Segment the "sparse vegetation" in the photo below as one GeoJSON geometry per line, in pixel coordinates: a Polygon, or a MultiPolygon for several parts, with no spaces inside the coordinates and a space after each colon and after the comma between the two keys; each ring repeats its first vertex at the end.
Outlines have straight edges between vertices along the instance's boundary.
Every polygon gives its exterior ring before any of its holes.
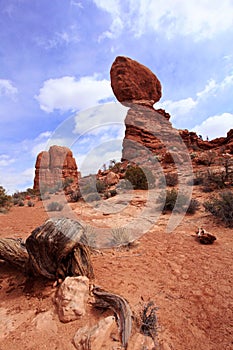
{"type": "Polygon", "coordinates": [[[69,201],[72,202],[78,202],[82,197],[79,189],[72,191],[69,195],[69,201]]]}
{"type": "Polygon", "coordinates": [[[27,206],[30,207],[34,207],[36,205],[31,201],[30,200],[27,202],[27,206]]]}
{"type": "Polygon", "coordinates": [[[1,186],[0,187],[0,212],[3,213],[7,212],[9,209],[11,205],[11,196],[10,196],[6,194],[6,190],[1,186]]]}
{"type": "MultiPolygon", "coordinates": [[[[180,212],[185,211],[190,214],[194,214],[199,207],[199,203],[197,200],[193,199],[189,200],[189,199],[186,195],[182,194],[181,193],[178,198],[178,192],[178,191],[174,189],[166,191],[166,198],[165,203],[163,208],[163,212],[171,211],[175,210],[174,209],[177,204],[176,211],[180,212]],[[189,202],[189,204],[188,208],[186,209],[185,208],[188,202],[189,202]],[[178,199],[178,203],[177,200],[177,198],[178,199]]],[[[162,198],[159,198],[160,202],[162,198]]]]}
{"type": "Polygon", "coordinates": [[[61,211],[63,209],[64,205],[58,202],[52,202],[48,204],[47,207],[47,211],[61,211]]]}
{"type": "Polygon", "coordinates": [[[203,204],[206,211],[208,211],[214,216],[222,221],[225,225],[229,227],[233,227],[233,193],[230,191],[225,191],[221,193],[220,193],[218,198],[214,198],[208,201],[203,204]]]}
{"type": "Polygon", "coordinates": [[[139,320],[140,326],[140,332],[145,335],[151,337],[155,342],[155,339],[157,335],[158,326],[158,322],[156,312],[158,309],[158,307],[155,307],[153,301],[149,301],[148,303],[144,305],[142,310],[140,313],[140,322],[139,320]]]}
{"type": "Polygon", "coordinates": [[[96,245],[96,233],[93,227],[91,226],[85,226],[84,229],[84,231],[80,238],[80,242],[85,245],[91,247],[95,247],[96,245]]]}
{"type": "Polygon", "coordinates": [[[152,173],[149,169],[143,169],[138,166],[130,166],[126,171],[125,175],[125,179],[129,181],[132,185],[134,189],[137,189],[146,190],[149,188],[150,188],[154,187],[155,181],[155,179],[152,173]]]}
{"type": "Polygon", "coordinates": [[[110,244],[116,246],[125,246],[129,244],[132,240],[132,238],[129,231],[125,228],[124,227],[120,227],[118,228],[112,229],[112,233],[111,231],[112,236],[110,239],[110,244]]]}
{"type": "Polygon", "coordinates": [[[98,193],[103,193],[106,189],[107,186],[106,185],[102,180],[97,180],[96,183],[96,189],[98,193]]]}

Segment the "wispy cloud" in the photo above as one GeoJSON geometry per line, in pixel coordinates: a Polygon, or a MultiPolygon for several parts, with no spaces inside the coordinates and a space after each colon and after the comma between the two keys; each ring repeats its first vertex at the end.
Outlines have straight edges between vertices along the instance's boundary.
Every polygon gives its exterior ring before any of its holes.
{"type": "Polygon", "coordinates": [[[100,101],[104,99],[113,98],[112,90],[109,81],[105,79],[102,80],[98,79],[98,75],[96,74],[92,76],[81,77],[78,81],[75,77],[67,76],[60,78],[54,79],[50,79],[44,82],[43,86],[40,90],[39,95],[35,97],[38,101],[42,110],[48,113],[52,112],[55,110],[60,110],[61,112],[70,111],[80,110],[85,109],[89,107],[97,105],[100,101]]]}
{"type": "Polygon", "coordinates": [[[137,0],[133,1],[127,0],[123,2],[115,0],[110,1],[104,0],[94,0],[95,4],[100,8],[111,14],[113,22],[109,29],[109,33],[114,36],[114,26],[113,24],[116,19],[121,18],[125,28],[136,36],[142,36],[147,30],[163,31],[169,39],[179,34],[182,35],[191,35],[198,39],[212,38],[216,33],[223,32],[232,27],[233,17],[233,4],[231,0],[221,0],[223,1],[214,0],[210,3],[208,0],[198,1],[192,0],[185,2],[182,0],[168,0],[159,2],[152,0],[137,0]]]}
{"type": "Polygon", "coordinates": [[[216,98],[216,96],[221,96],[224,92],[225,89],[231,89],[233,86],[233,74],[229,74],[221,81],[217,82],[213,79],[209,80],[201,91],[197,92],[195,97],[187,97],[183,99],[175,101],[169,100],[165,100],[154,105],[157,108],[163,108],[172,115],[172,121],[176,124],[183,120],[188,120],[191,112],[199,107],[201,110],[201,106],[207,99],[216,98]]]}
{"type": "Polygon", "coordinates": [[[15,159],[10,157],[10,156],[6,154],[2,154],[1,156],[0,154],[0,167],[6,167],[15,162],[15,159]]]}
{"type": "Polygon", "coordinates": [[[210,137],[209,138],[209,139],[213,139],[222,136],[226,136],[227,132],[231,129],[233,128],[233,114],[227,113],[222,113],[224,114],[209,117],[200,124],[195,126],[192,130],[199,134],[210,137]]]}
{"type": "Polygon", "coordinates": [[[10,80],[4,79],[0,79],[0,96],[9,96],[14,97],[18,92],[18,90],[10,80]]]}

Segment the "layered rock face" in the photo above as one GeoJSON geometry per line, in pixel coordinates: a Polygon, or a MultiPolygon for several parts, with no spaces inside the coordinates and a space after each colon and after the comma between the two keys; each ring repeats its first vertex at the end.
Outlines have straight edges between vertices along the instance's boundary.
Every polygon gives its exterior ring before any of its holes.
{"type": "Polygon", "coordinates": [[[35,168],[34,189],[39,190],[41,186],[46,186],[52,188],[58,185],[63,183],[64,180],[69,179],[73,179],[72,185],[77,187],[78,181],[78,174],[76,162],[70,149],[66,147],[58,146],[51,146],[49,151],[44,151],[40,153],[37,157],[35,168]]]}
{"type": "Polygon", "coordinates": [[[111,79],[111,85],[114,93],[119,102],[129,107],[125,122],[126,127],[125,136],[123,143],[122,161],[132,161],[139,164],[142,162],[148,166],[154,158],[158,156],[165,163],[173,163],[172,160],[179,155],[185,162],[189,153],[196,152],[203,152],[211,150],[233,154],[233,130],[228,131],[227,137],[220,138],[210,141],[205,141],[194,132],[186,130],[178,130],[174,129],[169,121],[170,117],[169,113],[161,109],[156,110],[152,106],[161,98],[161,85],[158,79],[153,72],[143,65],[127,57],[118,56],[115,60],[112,65],[110,73],[111,79]]]}
{"type": "Polygon", "coordinates": [[[116,58],[112,65],[110,73],[111,77],[111,86],[116,97],[121,103],[130,107],[125,120],[126,129],[125,136],[123,143],[122,159],[140,164],[149,165],[154,159],[156,154],[166,153],[165,147],[166,141],[171,141],[171,138],[174,138],[174,146],[177,138],[172,131],[172,127],[169,121],[170,115],[161,109],[156,111],[153,106],[161,97],[161,85],[158,79],[153,72],[143,65],[129,58],[120,56],[116,58]]]}

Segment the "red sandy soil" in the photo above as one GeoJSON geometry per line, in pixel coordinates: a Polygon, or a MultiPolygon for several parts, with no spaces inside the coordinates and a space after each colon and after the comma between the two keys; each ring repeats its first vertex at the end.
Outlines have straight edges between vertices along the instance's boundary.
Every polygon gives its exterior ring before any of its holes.
{"type": "MultiPolygon", "coordinates": [[[[228,350],[233,349],[233,307],[232,278],[233,229],[226,228],[215,221],[212,216],[200,208],[195,215],[186,215],[174,232],[170,233],[165,232],[169,214],[162,215],[154,227],[139,239],[139,245],[131,249],[106,249],[92,255],[95,274],[95,283],[110,291],[124,296],[129,302],[133,311],[138,314],[142,300],[146,301],[153,300],[158,309],[158,344],[157,349],[169,350],[228,350]],[[213,245],[201,245],[195,239],[194,235],[198,226],[201,226],[218,237],[213,245]]],[[[36,350],[41,349],[74,350],[72,340],[78,328],[86,324],[94,324],[100,316],[89,308],[87,314],[83,319],[66,324],[59,322],[52,299],[56,290],[52,281],[38,280],[32,285],[25,284],[25,276],[2,261],[0,263],[0,350],[36,350]],[[36,325],[32,320],[39,314],[49,310],[53,312],[52,321],[44,326],[36,325]]],[[[8,214],[0,214],[0,237],[21,237],[26,238],[34,228],[44,223],[48,216],[41,202],[36,202],[35,207],[13,207],[8,214]]],[[[70,205],[75,209],[79,216],[85,215],[91,217],[92,209],[88,209],[87,204],[79,203],[70,205]]],[[[204,194],[195,188],[193,196],[202,202],[210,194],[204,194]]],[[[125,216],[130,219],[131,212],[133,216],[136,208],[131,205],[132,212],[128,206],[125,216]]],[[[96,220],[103,220],[103,216],[97,213],[96,220]]],[[[113,218],[118,214],[112,214],[105,219],[113,218]]],[[[108,350],[121,348],[116,346],[108,350]]]]}

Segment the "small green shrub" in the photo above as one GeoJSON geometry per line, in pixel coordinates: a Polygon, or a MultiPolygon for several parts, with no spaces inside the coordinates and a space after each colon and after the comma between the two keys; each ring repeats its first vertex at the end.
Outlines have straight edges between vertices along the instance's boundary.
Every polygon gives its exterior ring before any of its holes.
{"type": "MultiPolygon", "coordinates": [[[[183,212],[186,210],[186,212],[190,214],[194,214],[199,207],[199,203],[196,199],[192,199],[189,201],[189,197],[183,194],[179,194],[179,198],[178,195],[178,191],[175,189],[171,189],[173,190],[168,190],[166,193],[166,198],[165,203],[163,208],[163,212],[171,211],[175,210],[174,209],[176,205],[176,211],[179,212],[183,212]],[[189,202],[189,205],[187,209],[186,208],[186,206],[188,202],[189,202]]],[[[163,200],[159,197],[159,201],[163,200]]]]}
{"type": "Polygon", "coordinates": [[[69,195],[69,201],[72,202],[78,202],[82,197],[80,191],[81,190],[76,190],[72,191],[69,195]]]}
{"type": "Polygon", "coordinates": [[[6,194],[6,190],[1,186],[0,187],[0,212],[5,213],[3,212],[7,212],[12,204],[11,200],[11,196],[10,196],[6,194]]]}
{"type": "Polygon", "coordinates": [[[29,200],[27,203],[28,207],[34,207],[36,205],[31,201],[29,200]]]}
{"type": "Polygon", "coordinates": [[[190,214],[194,214],[200,207],[200,203],[197,201],[199,200],[193,199],[192,198],[189,204],[189,207],[187,209],[187,213],[190,214]]]}
{"type": "Polygon", "coordinates": [[[149,169],[145,169],[143,170],[138,166],[129,166],[125,174],[125,179],[129,181],[132,185],[134,189],[139,189],[146,190],[149,188],[150,188],[154,187],[155,181],[155,179],[152,173],[149,169]]]}
{"type": "Polygon", "coordinates": [[[58,202],[52,202],[48,204],[47,207],[47,211],[61,211],[63,209],[64,205],[58,202]]]}
{"type": "Polygon", "coordinates": [[[112,197],[117,195],[117,190],[115,189],[113,189],[109,191],[111,196],[112,197]]]}
{"type": "Polygon", "coordinates": [[[106,189],[107,187],[105,183],[101,180],[97,180],[96,183],[96,189],[98,193],[103,193],[106,189]]]}
{"type": "Polygon", "coordinates": [[[20,200],[18,204],[18,206],[23,207],[25,205],[23,200],[20,200]]]}
{"type": "Polygon", "coordinates": [[[214,198],[204,203],[203,205],[206,211],[208,211],[214,216],[222,221],[225,225],[229,227],[233,227],[233,193],[230,191],[225,191],[221,193],[220,193],[218,198],[214,198]]]}
{"type": "Polygon", "coordinates": [[[20,199],[18,198],[12,198],[12,202],[14,206],[15,206],[19,205],[20,199]]]}

